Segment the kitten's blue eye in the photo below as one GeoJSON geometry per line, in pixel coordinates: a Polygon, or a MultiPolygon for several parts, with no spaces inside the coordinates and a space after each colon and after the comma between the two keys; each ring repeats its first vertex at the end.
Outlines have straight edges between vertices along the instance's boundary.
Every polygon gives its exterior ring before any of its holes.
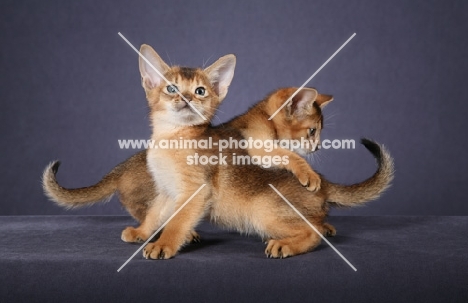
{"type": "Polygon", "coordinates": [[[197,89],[196,87],[195,94],[202,96],[206,95],[205,94],[205,88],[201,87],[198,87],[197,89]]]}
{"type": "Polygon", "coordinates": [[[178,90],[177,86],[173,85],[168,85],[166,88],[169,93],[176,93],[177,89],[178,90]]]}
{"type": "Polygon", "coordinates": [[[316,130],[315,128],[311,128],[308,130],[308,134],[309,136],[313,136],[315,134],[316,130]]]}

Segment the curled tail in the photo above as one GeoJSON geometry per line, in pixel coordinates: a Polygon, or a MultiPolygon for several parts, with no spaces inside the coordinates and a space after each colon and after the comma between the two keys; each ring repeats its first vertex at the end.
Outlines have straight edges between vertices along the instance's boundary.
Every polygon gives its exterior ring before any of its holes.
{"type": "Polygon", "coordinates": [[[368,139],[362,138],[361,142],[373,155],[376,159],[378,165],[378,169],[374,175],[362,182],[351,185],[341,185],[332,183],[322,178],[322,187],[324,187],[327,195],[327,202],[334,206],[343,207],[350,207],[362,205],[366,202],[377,199],[389,186],[394,176],[394,165],[393,160],[388,151],[381,145],[368,139]]]}
{"type": "Polygon", "coordinates": [[[108,201],[117,189],[117,179],[112,172],[107,175],[100,181],[97,184],[87,187],[72,189],[65,188],[59,185],[56,179],[56,174],[60,165],[60,161],[54,161],[47,166],[43,173],[42,182],[44,193],[53,201],[59,205],[68,208],[72,208],[89,205],[102,201],[108,201]]]}

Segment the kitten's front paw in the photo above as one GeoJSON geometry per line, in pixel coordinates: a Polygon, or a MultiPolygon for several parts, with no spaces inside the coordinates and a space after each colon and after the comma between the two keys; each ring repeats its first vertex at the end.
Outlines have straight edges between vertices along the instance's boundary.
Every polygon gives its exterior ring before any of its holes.
{"type": "Polygon", "coordinates": [[[315,192],[319,190],[321,185],[321,180],[320,176],[308,167],[303,169],[302,169],[298,172],[295,173],[296,176],[300,183],[310,191],[315,192]]]}
{"type": "Polygon", "coordinates": [[[279,240],[273,240],[273,239],[268,241],[267,247],[265,251],[266,256],[269,258],[286,258],[294,255],[294,254],[288,244],[283,241],[279,240]]]}
{"type": "Polygon", "coordinates": [[[141,243],[145,242],[148,238],[148,236],[147,236],[138,229],[130,226],[128,227],[122,231],[121,238],[124,242],[133,243],[141,243]]]}
{"type": "Polygon", "coordinates": [[[323,227],[325,228],[325,234],[323,235],[330,237],[334,237],[336,234],[336,229],[331,224],[327,223],[323,223],[323,227]]]}
{"type": "Polygon", "coordinates": [[[173,257],[177,253],[177,249],[173,248],[168,245],[162,245],[158,243],[158,241],[154,243],[149,243],[143,250],[143,256],[147,259],[169,259],[173,257]]]}
{"type": "Polygon", "coordinates": [[[192,230],[187,234],[186,241],[187,245],[189,243],[197,243],[201,242],[201,239],[199,235],[196,231],[192,230]]]}

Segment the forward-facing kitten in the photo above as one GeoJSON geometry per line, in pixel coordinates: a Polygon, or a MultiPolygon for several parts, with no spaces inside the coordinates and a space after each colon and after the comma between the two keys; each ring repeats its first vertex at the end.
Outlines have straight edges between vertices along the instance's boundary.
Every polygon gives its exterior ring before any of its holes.
{"type": "MultiPolygon", "coordinates": [[[[143,45],[140,51],[161,74],[155,72],[149,64],[140,58],[140,69],[142,81],[150,108],[150,114],[153,130],[151,139],[157,142],[164,140],[194,140],[198,141],[206,137],[205,132],[216,109],[225,97],[234,74],[236,60],[234,55],[228,55],[221,58],[204,70],[193,68],[169,67],[151,47],[143,45]],[[166,83],[162,75],[171,83],[166,83]]],[[[147,165],[158,190],[158,194],[155,201],[147,211],[146,217],[137,231],[139,238],[147,238],[171,215],[190,199],[190,203],[183,207],[180,211],[165,227],[157,241],[148,245],[144,250],[156,258],[171,258],[186,241],[195,227],[208,210],[211,193],[211,186],[203,187],[198,194],[194,195],[202,186],[210,183],[216,167],[197,165],[187,165],[187,158],[196,153],[202,153],[208,156],[214,155],[214,150],[201,151],[195,148],[173,149],[158,149],[154,148],[147,151],[147,165]]]]}

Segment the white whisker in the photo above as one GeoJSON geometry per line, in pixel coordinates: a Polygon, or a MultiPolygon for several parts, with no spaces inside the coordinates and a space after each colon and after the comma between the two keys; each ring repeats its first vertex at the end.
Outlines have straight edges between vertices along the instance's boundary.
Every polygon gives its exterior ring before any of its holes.
{"type": "Polygon", "coordinates": [[[171,66],[173,66],[174,65],[166,49],[166,54],[169,60],[171,66]]]}
{"type": "Polygon", "coordinates": [[[224,129],[224,125],[219,117],[215,114],[214,113],[213,118],[215,118],[219,121],[219,125],[221,125],[224,129]]]}
{"type": "Polygon", "coordinates": [[[314,152],[309,154],[308,155],[310,159],[310,162],[312,162],[315,168],[320,168],[324,162],[325,159],[324,158],[328,157],[327,154],[322,152],[322,150],[318,150],[314,152]]]}
{"type": "Polygon", "coordinates": [[[203,61],[202,69],[203,68],[204,69],[206,65],[212,57],[214,53],[210,55],[206,61],[203,61]]]}
{"type": "Polygon", "coordinates": [[[341,114],[337,112],[327,115],[324,115],[324,121],[326,121],[334,118],[335,117],[339,116],[341,114]]]}

